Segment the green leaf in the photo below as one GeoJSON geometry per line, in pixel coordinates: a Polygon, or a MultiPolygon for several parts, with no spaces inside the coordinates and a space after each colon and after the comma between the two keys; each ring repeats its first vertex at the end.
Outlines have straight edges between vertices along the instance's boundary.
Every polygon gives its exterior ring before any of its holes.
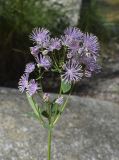
{"type": "Polygon", "coordinates": [[[64,93],[68,92],[71,88],[71,84],[69,83],[67,83],[63,81],[61,81],[61,88],[63,92],[64,93]]]}
{"type": "Polygon", "coordinates": [[[45,118],[49,118],[49,116],[47,112],[48,111],[43,110],[45,111],[41,111],[43,112],[41,113],[45,118]]]}
{"type": "Polygon", "coordinates": [[[57,107],[55,103],[52,103],[51,106],[51,112],[54,113],[57,108],[57,107]]]}
{"type": "Polygon", "coordinates": [[[39,117],[38,106],[39,105],[35,102],[34,101],[32,97],[27,93],[26,93],[28,101],[29,101],[29,103],[31,106],[36,116],[39,117]]]}
{"type": "Polygon", "coordinates": [[[50,115],[54,116],[58,115],[60,111],[59,112],[58,105],[56,104],[52,104],[51,107],[51,112],[52,114],[50,115]]]}

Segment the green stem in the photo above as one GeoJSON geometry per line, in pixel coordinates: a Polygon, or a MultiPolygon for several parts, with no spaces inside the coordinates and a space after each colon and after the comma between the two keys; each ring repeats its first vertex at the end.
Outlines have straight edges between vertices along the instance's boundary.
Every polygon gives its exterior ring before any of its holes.
{"type": "Polygon", "coordinates": [[[61,83],[60,81],[60,87],[59,94],[60,96],[62,92],[61,83]]]}
{"type": "MultiPolygon", "coordinates": [[[[70,93],[62,107],[61,112],[61,114],[64,110],[67,104],[68,100],[70,96],[70,93]]],[[[54,126],[59,119],[61,115],[60,113],[59,113],[53,123],[54,126]]]]}
{"type": "Polygon", "coordinates": [[[62,107],[61,111],[57,116],[53,123],[53,127],[55,125],[61,116],[61,115],[65,109],[65,108],[70,97],[71,93],[73,89],[73,85],[72,88],[68,96],[67,97],[66,101],[65,102],[62,107]]]}
{"type": "Polygon", "coordinates": [[[48,160],[51,160],[51,144],[52,132],[50,128],[48,131],[48,160]]]}
{"type": "Polygon", "coordinates": [[[57,61],[56,63],[56,58],[53,56],[56,54],[52,54],[53,62],[54,60],[55,69],[60,73],[61,72],[59,68],[57,61]]]}

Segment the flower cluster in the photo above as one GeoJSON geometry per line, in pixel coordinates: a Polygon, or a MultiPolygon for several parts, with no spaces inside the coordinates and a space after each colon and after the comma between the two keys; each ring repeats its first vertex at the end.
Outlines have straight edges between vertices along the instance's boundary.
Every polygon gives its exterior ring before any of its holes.
{"type": "MultiPolygon", "coordinates": [[[[74,27],[68,27],[64,32],[64,36],[62,36],[62,45],[67,47],[68,52],[67,57],[69,59],[70,63],[73,63],[72,67],[74,68],[74,62],[75,60],[75,65],[80,64],[82,67],[83,75],[87,77],[91,77],[92,73],[97,72],[100,70],[100,66],[97,63],[97,58],[99,55],[99,45],[98,38],[92,34],[84,33],[83,33],[78,29],[74,27]]],[[[64,75],[66,75],[65,78],[69,81],[71,80],[72,82],[72,78],[69,80],[68,79],[70,78],[66,78],[69,75],[65,73],[64,75]]],[[[75,75],[74,78],[78,72],[75,66],[75,71],[73,75],[75,75]]],[[[80,78],[80,76],[76,77],[79,78],[80,78]]],[[[73,69],[72,71],[74,71],[73,69]]]]}
{"type": "MultiPolygon", "coordinates": [[[[19,88],[22,93],[25,89],[31,96],[35,94],[39,88],[38,86],[38,82],[37,82],[33,79],[29,80],[29,76],[31,72],[33,72],[36,67],[39,71],[40,75],[38,76],[44,76],[42,72],[46,72],[50,71],[58,72],[62,81],[63,81],[70,84],[75,83],[79,81],[84,77],[91,77],[93,73],[96,73],[100,71],[100,67],[97,62],[99,55],[99,45],[98,38],[92,34],[85,33],[81,32],[78,28],[74,27],[69,27],[64,31],[64,35],[63,35],[59,38],[51,38],[50,33],[47,29],[41,28],[35,28],[30,35],[30,39],[34,42],[34,46],[30,48],[31,53],[35,59],[36,63],[29,63],[26,65],[25,72],[21,78],[19,82],[19,88]]],[[[47,98],[49,97],[45,96],[45,100],[49,99],[47,98]]],[[[59,99],[61,100],[57,100],[58,104],[62,99],[59,99]]]]}
{"type": "Polygon", "coordinates": [[[25,72],[21,77],[19,81],[19,89],[22,93],[23,91],[24,93],[25,89],[30,96],[34,95],[37,91],[39,89],[38,84],[39,83],[35,82],[35,79],[31,79],[29,82],[29,77],[30,73],[34,71],[35,67],[35,64],[33,63],[28,63],[25,68],[25,72]]]}
{"type": "Polygon", "coordinates": [[[78,28],[74,27],[70,27],[65,30],[63,35],[59,38],[52,38],[50,33],[47,29],[41,28],[35,28],[32,32],[29,37],[34,43],[34,46],[29,48],[31,53],[34,58],[34,62],[31,62],[26,65],[24,73],[21,77],[19,83],[19,90],[22,92],[26,91],[27,98],[32,108],[33,112],[33,117],[37,119],[45,129],[46,127],[48,131],[48,160],[50,160],[51,144],[51,138],[52,130],[57,122],[61,116],[67,104],[69,96],[63,98],[63,93],[66,93],[70,91],[69,95],[70,95],[71,91],[72,85],[79,81],[84,77],[91,77],[93,73],[96,73],[100,71],[100,67],[98,63],[99,51],[99,43],[97,37],[92,34],[85,33],[81,32],[78,28]],[[42,82],[45,77],[45,72],[52,72],[57,73],[61,81],[59,92],[58,96],[56,98],[52,98],[49,93],[44,93],[43,90],[42,82]],[[38,93],[41,99],[38,104],[34,96],[35,93],[38,93]],[[36,78],[30,78],[31,74],[35,76],[37,74],[32,74],[34,71],[38,74],[36,78]]]}

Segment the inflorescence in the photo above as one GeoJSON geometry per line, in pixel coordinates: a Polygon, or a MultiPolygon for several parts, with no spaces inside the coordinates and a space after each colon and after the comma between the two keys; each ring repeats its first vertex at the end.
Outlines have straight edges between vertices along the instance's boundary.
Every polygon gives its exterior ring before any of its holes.
{"type": "MultiPolygon", "coordinates": [[[[100,46],[99,45],[98,39],[95,35],[81,32],[78,28],[74,27],[69,27],[64,31],[64,35],[63,35],[59,38],[51,38],[51,34],[50,34],[49,30],[42,28],[35,28],[32,32],[29,37],[34,43],[34,46],[29,48],[35,60],[35,63],[28,63],[25,68],[25,71],[21,78],[19,82],[19,90],[22,92],[26,91],[30,96],[33,96],[37,91],[41,89],[41,87],[37,80],[38,79],[29,79],[30,74],[36,69],[39,70],[39,77],[43,78],[43,73],[48,71],[53,72],[58,72],[62,81],[64,81],[64,83],[68,83],[70,84],[75,83],[79,81],[84,77],[90,77],[95,73],[99,72],[100,71],[100,67],[98,63],[99,51],[100,46]]],[[[57,105],[63,103],[63,97],[59,97],[56,101],[57,105]]],[[[48,100],[48,96],[46,93],[44,96],[44,100],[48,100]]]]}

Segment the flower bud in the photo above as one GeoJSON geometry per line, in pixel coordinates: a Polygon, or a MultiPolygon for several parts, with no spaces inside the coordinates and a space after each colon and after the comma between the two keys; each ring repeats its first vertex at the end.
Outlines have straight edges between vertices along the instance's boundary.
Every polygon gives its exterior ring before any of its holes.
{"type": "Polygon", "coordinates": [[[48,102],[49,100],[49,94],[48,93],[44,93],[43,98],[44,102],[48,102]]]}

